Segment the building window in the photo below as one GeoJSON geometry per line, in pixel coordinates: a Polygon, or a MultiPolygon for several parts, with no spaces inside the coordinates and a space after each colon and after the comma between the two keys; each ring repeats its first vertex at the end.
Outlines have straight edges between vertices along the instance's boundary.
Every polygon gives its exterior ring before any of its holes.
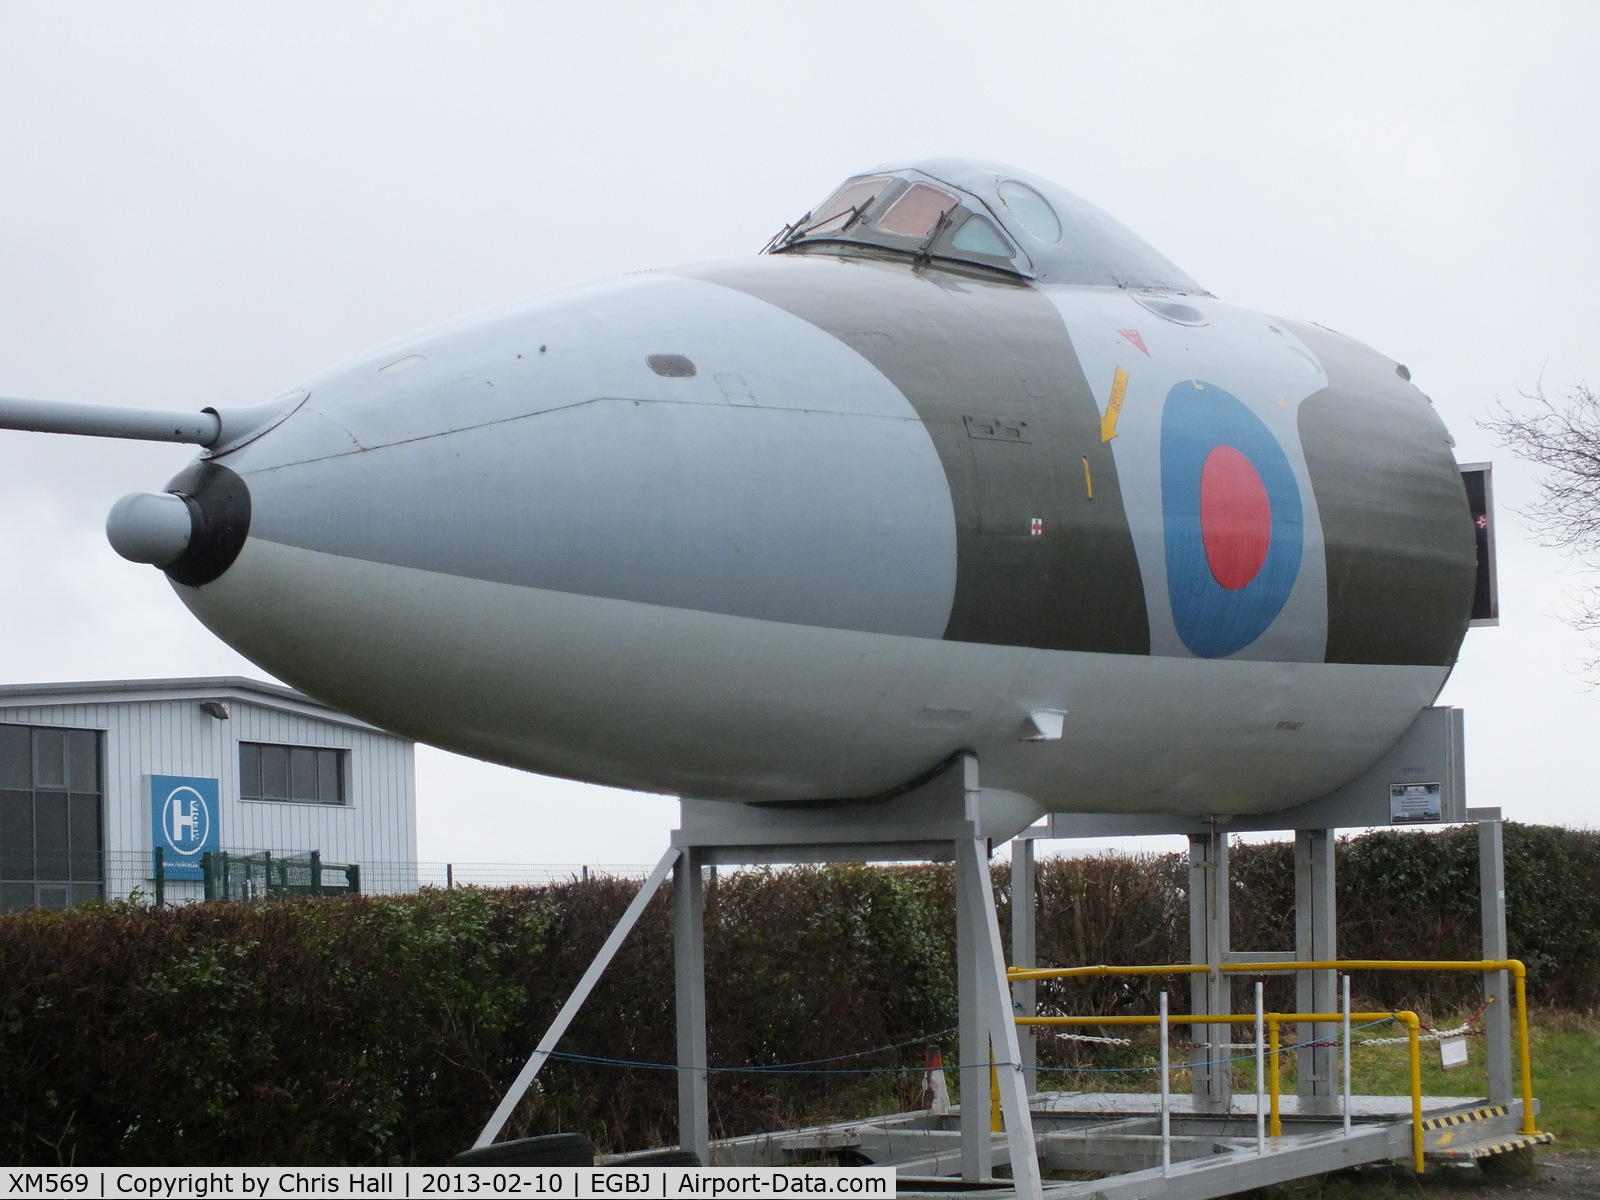
{"type": "Polygon", "coordinates": [[[345,805],[345,750],[260,743],[240,742],[240,795],[242,800],[345,805]]]}
{"type": "Polygon", "coordinates": [[[36,905],[55,909],[102,896],[104,891],[103,800],[100,735],[97,731],[0,724],[0,912],[36,905]]]}

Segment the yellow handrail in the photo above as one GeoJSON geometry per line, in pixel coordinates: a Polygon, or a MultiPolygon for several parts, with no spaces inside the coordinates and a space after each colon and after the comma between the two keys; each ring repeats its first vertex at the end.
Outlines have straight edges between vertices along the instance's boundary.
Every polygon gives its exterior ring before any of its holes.
{"type": "MultiPolygon", "coordinates": [[[[1385,1014],[1350,1014],[1350,1019],[1365,1021],[1381,1019],[1385,1016],[1402,1021],[1407,1026],[1413,1126],[1413,1149],[1415,1170],[1420,1174],[1425,1168],[1420,1049],[1420,1021],[1416,1014],[1407,1009],[1385,1014]]],[[[1265,1014],[1272,1054],[1270,1061],[1271,1085],[1270,1133],[1275,1137],[1282,1135],[1279,1108],[1279,1065],[1278,1060],[1279,1030],[1282,1023],[1323,1022],[1342,1021],[1343,1015],[1338,1013],[1302,1014],[1273,1014],[1265,1014]]]]}
{"type": "MultiPolygon", "coordinates": [[[[1389,1012],[1349,1014],[1351,1020],[1367,1022],[1389,1019],[1399,1020],[1407,1026],[1408,1033],[1413,1130],[1414,1169],[1421,1174],[1425,1169],[1420,1048],[1420,1019],[1408,1009],[1389,1012]]],[[[1286,1023],[1334,1022],[1344,1020],[1344,1013],[1267,1013],[1265,1017],[1268,1033],[1270,1133],[1274,1138],[1282,1135],[1280,1112],[1280,1024],[1286,1023]]],[[[1158,1025],[1162,1017],[1151,1015],[1121,1015],[1117,1016],[1061,1016],[1019,1017],[1014,1020],[1017,1025],[1158,1025]]],[[[1167,1018],[1168,1024],[1201,1025],[1254,1025],[1254,1014],[1229,1015],[1174,1015],[1167,1018]]]]}
{"type": "MultiPolygon", "coordinates": [[[[1225,963],[1216,968],[1222,974],[1260,974],[1314,970],[1468,970],[1484,973],[1503,970],[1511,972],[1515,981],[1524,1135],[1536,1134],[1526,996],[1526,967],[1520,960],[1337,960],[1225,963]]],[[[1060,968],[1011,968],[1008,973],[1009,980],[1020,981],[1091,976],[1186,974],[1209,973],[1214,968],[1205,964],[1167,964],[1162,965],[1110,966],[1106,965],[1060,968]]]]}

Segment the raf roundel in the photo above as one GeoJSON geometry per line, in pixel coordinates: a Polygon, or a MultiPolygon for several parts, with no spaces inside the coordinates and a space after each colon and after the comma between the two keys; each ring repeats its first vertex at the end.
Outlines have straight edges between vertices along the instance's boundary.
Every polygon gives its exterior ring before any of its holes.
{"type": "Polygon", "coordinates": [[[1271,505],[1265,485],[1249,458],[1230,445],[1218,445],[1209,452],[1202,469],[1200,489],[1200,525],[1206,560],[1214,578],[1225,589],[1238,592],[1258,576],[1270,549],[1272,531],[1271,505]]]}
{"type": "Polygon", "coordinates": [[[1208,384],[1185,380],[1170,390],[1163,411],[1161,449],[1162,496],[1168,587],[1173,618],[1180,638],[1195,655],[1208,658],[1225,657],[1251,644],[1271,625],[1287,601],[1299,572],[1304,538],[1300,489],[1285,453],[1261,419],[1229,392],[1208,384]]]}

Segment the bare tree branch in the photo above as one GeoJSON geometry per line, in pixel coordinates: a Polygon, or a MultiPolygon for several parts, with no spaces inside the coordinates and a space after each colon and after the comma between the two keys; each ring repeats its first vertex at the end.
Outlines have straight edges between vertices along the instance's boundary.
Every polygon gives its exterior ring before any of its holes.
{"type": "MultiPolygon", "coordinates": [[[[1499,402],[1479,425],[1519,457],[1542,467],[1538,498],[1526,510],[1517,510],[1530,521],[1540,545],[1569,551],[1589,570],[1600,570],[1600,400],[1586,383],[1577,383],[1558,403],[1548,398],[1541,387],[1520,394],[1529,404],[1529,411],[1516,411],[1499,402]]],[[[1577,630],[1600,630],[1600,592],[1591,586],[1572,595],[1573,607],[1565,619],[1577,630]]],[[[1600,657],[1584,663],[1585,673],[1600,683],[1600,657]]]]}
{"type": "Polygon", "coordinates": [[[1546,469],[1539,482],[1540,496],[1524,514],[1531,520],[1542,545],[1573,550],[1591,568],[1600,554],[1600,400],[1585,383],[1570,388],[1563,403],[1553,403],[1540,388],[1522,394],[1533,406],[1532,412],[1516,412],[1499,403],[1481,426],[1520,457],[1546,469]]]}

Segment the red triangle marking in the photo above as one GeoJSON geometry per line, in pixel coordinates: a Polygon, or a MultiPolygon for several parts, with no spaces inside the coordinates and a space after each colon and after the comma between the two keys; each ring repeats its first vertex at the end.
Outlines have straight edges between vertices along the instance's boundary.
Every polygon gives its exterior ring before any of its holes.
{"type": "Polygon", "coordinates": [[[1120,335],[1124,337],[1139,349],[1146,357],[1150,357],[1149,352],[1139,332],[1135,329],[1123,329],[1118,331],[1120,335]]]}

